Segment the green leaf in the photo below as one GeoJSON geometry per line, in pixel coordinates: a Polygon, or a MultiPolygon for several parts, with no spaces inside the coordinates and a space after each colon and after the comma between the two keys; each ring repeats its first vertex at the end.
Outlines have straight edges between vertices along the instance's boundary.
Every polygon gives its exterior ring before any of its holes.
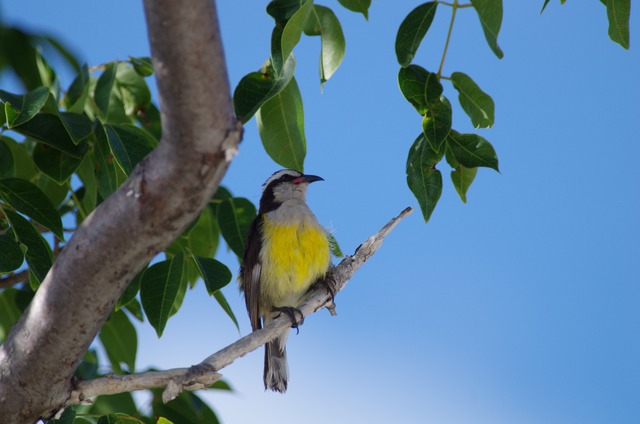
{"type": "Polygon", "coordinates": [[[410,65],[423,39],[431,25],[435,15],[437,7],[437,2],[427,2],[417,7],[410,12],[403,21],[400,26],[396,37],[395,48],[397,59],[402,68],[410,65]]]}
{"type": "Polygon", "coordinates": [[[51,202],[54,207],[57,211],[58,215],[61,216],[59,209],[60,206],[67,197],[69,193],[69,189],[67,184],[59,184],[55,181],[49,177],[44,174],[41,174],[37,177],[35,182],[37,186],[47,197],[51,202]]]}
{"type": "Polygon", "coordinates": [[[277,73],[269,60],[265,63],[260,71],[250,73],[241,79],[234,92],[233,99],[236,117],[243,123],[248,122],[255,113],[265,102],[278,93],[289,83],[293,76],[295,65],[295,57],[292,55],[287,58],[281,72],[277,73]]]}
{"type": "Polygon", "coordinates": [[[149,103],[147,107],[140,109],[136,115],[136,120],[140,125],[144,129],[157,141],[161,139],[162,134],[161,121],[160,113],[158,109],[153,103],[149,103]]]}
{"type": "Polygon", "coordinates": [[[131,66],[126,63],[119,63],[117,67],[116,78],[117,87],[120,93],[126,114],[131,116],[146,107],[151,101],[151,93],[143,77],[131,66]]]}
{"type": "Polygon", "coordinates": [[[155,142],[152,136],[143,130],[133,125],[123,124],[119,124],[110,125],[108,124],[104,126],[106,133],[109,146],[116,160],[126,175],[130,174],[135,166],[153,149],[155,142]]]}
{"type": "Polygon", "coordinates": [[[33,161],[40,170],[49,177],[58,183],[62,184],[67,181],[69,177],[73,174],[81,162],[81,159],[70,156],[64,153],[59,150],[44,144],[37,143],[33,151],[33,161]]]}
{"type": "Polygon", "coordinates": [[[188,245],[191,252],[195,255],[206,257],[213,257],[218,246],[219,232],[216,225],[216,221],[211,208],[206,208],[200,213],[193,226],[188,233],[188,245]]]}
{"type": "Polygon", "coordinates": [[[212,294],[220,306],[230,318],[234,324],[237,330],[239,331],[239,325],[237,319],[234,314],[232,310],[225,297],[221,291],[217,291],[212,294]]]}
{"type": "Polygon", "coordinates": [[[15,175],[15,171],[13,155],[9,146],[5,141],[5,137],[1,136],[0,139],[0,178],[11,177],[15,175]]]}
{"type": "Polygon", "coordinates": [[[73,424],[76,417],[76,412],[74,407],[66,407],[59,418],[46,421],[46,424],[73,424]]]}
{"type": "Polygon", "coordinates": [[[90,86],[89,82],[90,78],[89,73],[88,66],[85,64],[71,84],[64,98],[64,103],[65,107],[68,112],[81,113],[84,111],[87,99],[89,98],[90,86]]]}
{"type": "Polygon", "coordinates": [[[10,205],[19,211],[53,232],[60,240],[64,240],[64,235],[62,229],[62,223],[60,217],[51,202],[43,192],[35,185],[27,181],[15,178],[0,180],[0,196],[10,205]]]}
{"type": "Polygon", "coordinates": [[[483,167],[491,168],[499,172],[497,155],[492,145],[487,140],[480,136],[475,134],[460,134],[452,129],[447,139],[447,144],[455,158],[460,164],[468,168],[483,167]]]}
{"type": "Polygon", "coordinates": [[[435,167],[442,157],[442,151],[439,153],[433,151],[425,138],[424,134],[420,134],[415,141],[410,149],[406,168],[408,185],[416,198],[421,208],[425,222],[428,222],[440,197],[442,190],[442,175],[435,167]]]}
{"type": "Polygon", "coordinates": [[[254,205],[248,200],[244,198],[232,198],[223,200],[218,207],[217,219],[220,230],[227,244],[238,257],[242,257],[244,253],[248,232],[252,222],[256,215],[256,210],[254,205]]]}
{"type": "Polygon", "coordinates": [[[609,25],[608,32],[610,39],[619,44],[624,48],[628,50],[629,48],[629,29],[630,7],[630,0],[604,0],[607,8],[607,14],[609,25]]]}
{"type": "Polygon", "coordinates": [[[459,72],[455,72],[450,76],[455,89],[459,92],[459,100],[460,104],[464,110],[471,119],[472,123],[475,128],[489,128],[493,126],[495,119],[494,113],[495,107],[494,103],[491,97],[481,90],[479,86],[466,74],[459,72]]]}
{"type": "MultiPolygon", "coordinates": [[[[140,416],[140,413],[137,408],[134,399],[130,392],[126,392],[117,394],[100,396],[93,400],[93,403],[87,411],[83,411],[86,417],[108,414],[112,421],[103,421],[103,422],[115,424],[129,424],[129,421],[119,421],[123,417],[127,417],[127,414],[131,416],[140,416]],[[114,414],[109,414],[115,411],[120,411],[120,413],[114,414]]],[[[140,420],[130,424],[141,424],[140,420]]],[[[103,419],[104,417],[99,418],[103,419]]]]}
{"type": "Polygon", "coordinates": [[[147,268],[146,268],[139,272],[127,286],[116,303],[115,309],[116,311],[126,306],[132,302],[136,297],[139,292],[143,273],[144,273],[147,268]]]}
{"type": "Polygon", "coordinates": [[[84,194],[81,201],[84,212],[89,213],[95,209],[97,202],[97,187],[96,172],[93,161],[92,155],[86,154],[76,170],[77,174],[83,184],[84,194]]]}
{"type": "Polygon", "coordinates": [[[96,166],[96,174],[98,182],[98,192],[104,200],[119,187],[120,183],[117,172],[117,166],[113,157],[106,132],[104,126],[97,121],[95,131],[96,139],[94,145],[94,151],[96,166]]]}
{"type": "Polygon", "coordinates": [[[329,80],[339,67],[344,57],[346,44],[342,28],[338,19],[332,10],[324,6],[314,5],[305,26],[304,30],[305,34],[310,36],[321,35],[320,75],[322,84],[329,80]]]}
{"type": "MultiPolygon", "coordinates": [[[[19,126],[14,128],[15,131],[56,148],[71,156],[79,159],[83,156],[87,149],[86,143],[75,144],[72,139],[59,116],[55,114],[45,113],[40,113],[29,121],[19,126]]],[[[86,133],[87,137],[90,134],[86,133]]]]}
{"type": "Polygon", "coordinates": [[[95,378],[99,375],[98,372],[99,364],[98,357],[97,353],[95,349],[89,349],[85,354],[80,364],[73,375],[83,380],[87,380],[95,378]]]}
{"type": "Polygon", "coordinates": [[[466,194],[468,189],[472,183],[477,173],[477,168],[467,168],[461,165],[460,165],[451,172],[451,178],[455,189],[463,202],[466,203],[466,194]]]}
{"type": "Polygon", "coordinates": [[[153,396],[152,405],[153,416],[161,416],[175,423],[204,424],[219,424],[219,421],[215,414],[205,402],[192,392],[186,391],[181,392],[178,397],[164,405],[162,399],[162,389],[152,389],[153,396]]]}
{"type": "Polygon", "coordinates": [[[9,93],[0,89],[0,100],[4,103],[5,107],[6,121],[9,129],[15,127],[31,120],[42,108],[45,104],[49,95],[49,89],[46,87],[39,87],[34,90],[24,95],[17,95],[9,93]]]}
{"type": "Polygon", "coordinates": [[[502,0],[470,0],[478,14],[487,42],[492,50],[498,58],[502,58],[504,55],[497,42],[497,38],[501,27],[503,11],[502,0]]]}
{"type": "Polygon", "coordinates": [[[24,255],[18,243],[11,237],[4,234],[0,234],[0,273],[3,273],[13,271],[19,268],[22,264],[24,260],[24,255]]]}
{"type": "Polygon", "coordinates": [[[362,13],[364,17],[368,20],[368,10],[371,4],[371,0],[338,0],[341,5],[347,9],[358,13],[362,13]]]}
{"type": "Polygon", "coordinates": [[[294,77],[285,88],[262,105],[256,116],[259,133],[265,150],[274,161],[284,167],[298,170],[302,173],[306,151],[306,141],[304,131],[304,114],[302,100],[298,86],[294,77]]]}
{"type": "Polygon", "coordinates": [[[184,265],[184,259],[183,255],[179,254],[170,259],[154,264],[147,269],[142,276],[140,294],[143,307],[151,325],[155,328],[158,337],[161,337],[167,322],[180,287],[184,265]]]}
{"type": "Polygon", "coordinates": [[[154,71],[152,61],[150,57],[133,57],[129,56],[129,61],[132,65],[134,69],[139,75],[143,77],[147,77],[152,75],[154,71]]]}
{"type": "Polygon", "coordinates": [[[232,278],[231,271],[223,264],[215,259],[196,256],[193,257],[209,294],[212,295],[230,282],[232,278]]]}
{"type": "Polygon", "coordinates": [[[542,8],[540,14],[542,14],[547,6],[550,0],[545,0],[542,8]]]}
{"type": "Polygon", "coordinates": [[[25,258],[31,274],[36,278],[38,282],[42,282],[52,265],[53,258],[50,246],[46,241],[30,222],[17,213],[9,210],[3,210],[11,224],[13,230],[19,242],[26,247],[25,258]]]}
{"type": "Polygon", "coordinates": [[[25,290],[20,290],[13,287],[9,287],[0,291],[0,344],[4,340],[14,324],[18,321],[29,304],[33,296],[32,292],[25,290]]]}
{"type": "Polygon", "coordinates": [[[109,104],[111,100],[111,95],[114,89],[116,76],[117,67],[115,63],[110,63],[104,70],[97,82],[94,94],[94,100],[101,117],[106,120],[109,113],[109,104]]]}
{"type": "Polygon", "coordinates": [[[400,69],[398,76],[399,87],[403,95],[414,107],[422,116],[427,113],[429,103],[438,102],[443,92],[443,88],[436,75],[417,65],[411,65],[400,69]]]}
{"type": "Polygon", "coordinates": [[[8,137],[2,135],[1,139],[11,151],[11,154],[13,158],[14,167],[14,177],[26,180],[30,180],[35,177],[38,172],[32,160],[32,158],[25,143],[19,143],[8,137]]]}
{"type": "Polygon", "coordinates": [[[123,311],[113,312],[100,331],[99,337],[104,347],[113,369],[117,373],[122,373],[121,363],[123,363],[128,367],[127,371],[131,373],[135,372],[135,363],[137,352],[137,334],[135,328],[127,316],[123,311]]]}
{"type": "Polygon", "coordinates": [[[452,109],[448,100],[442,95],[439,100],[428,104],[428,109],[423,119],[422,126],[424,134],[432,150],[439,152],[444,144],[451,128],[452,124],[452,109]]]}
{"type": "Polygon", "coordinates": [[[337,258],[342,258],[344,255],[340,248],[338,243],[335,237],[331,232],[327,232],[327,236],[329,243],[329,249],[330,247],[331,254],[337,258]]]}
{"type": "Polygon", "coordinates": [[[277,74],[280,74],[284,64],[291,54],[294,48],[300,40],[304,27],[312,8],[313,4],[312,0],[272,0],[267,7],[267,11],[277,22],[272,34],[271,47],[271,62],[277,74]]]}
{"type": "Polygon", "coordinates": [[[156,424],[173,424],[173,422],[163,417],[159,417],[156,424]]]}

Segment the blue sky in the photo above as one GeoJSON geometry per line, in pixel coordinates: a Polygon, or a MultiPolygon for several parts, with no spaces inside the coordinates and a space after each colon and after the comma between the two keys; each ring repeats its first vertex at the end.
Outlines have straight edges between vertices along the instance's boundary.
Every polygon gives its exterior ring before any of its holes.
{"type": "MultiPolygon", "coordinates": [[[[487,46],[475,13],[469,9],[458,12],[444,74],[459,71],[469,74],[496,102],[496,126],[478,132],[492,142],[499,156],[501,174],[482,168],[462,205],[450,182],[446,164],[441,165],[446,187],[430,222],[426,226],[417,212],[404,221],[336,299],[338,316],[334,318],[324,311],[309,318],[288,344],[291,374],[290,388],[286,396],[262,392],[262,351],[252,353],[222,371],[237,392],[205,394],[224,423],[252,422],[258,419],[286,423],[394,422],[451,424],[514,423],[636,423],[640,421],[640,213],[639,167],[640,69],[636,35],[640,27],[640,14],[632,8],[630,52],[608,40],[605,8],[599,1],[552,2],[541,17],[542,1],[506,2],[499,42],[506,56],[499,61],[487,46]]],[[[342,66],[320,94],[318,73],[319,39],[306,37],[296,49],[296,75],[304,100],[308,149],[305,170],[327,180],[311,187],[308,200],[321,222],[332,228],[344,251],[349,252],[405,207],[418,205],[404,182],[407,150],[420,131],[420,118],[398,92],[394,39],[399,22],[420,2],[372,2],[369,21],[327,0],[342,22],[348,49],[342,66]]],[[[50,31],[71,45],[90,66],[117,59],[149,54],[141,2],[27,1],[2,3],[3,20],[50,31]]],[[[149,326],[140,327],[138,367],[168,368],[193,364],[238,338],[238,332],[200,286],[189,293],[181,312],[170,321],[160,341],[149,326]]],[[[225,0],[218,5],[232,86],[267,59],[272,21],[258,2],[225,0]]],[[[266,157],[253,120],[246,125],[243,144],[223,183],[237,195],[258,202],[262,182],[279,167],[266,157]]],[[[428,69],[437,70],[449,19],[447,8],[441,7],[415,61],[428,69]]],[[[475,131],[457,103],[455,90],[445,82],[445,93],[454,103],[454,128],[466,132],[475,131]]],[[[241,321],[242,335],[250,329],[236,286],[223,289],[241,321]]],[[[236,259],[223,252],[222,259],[235,271],[236,259]]]]}

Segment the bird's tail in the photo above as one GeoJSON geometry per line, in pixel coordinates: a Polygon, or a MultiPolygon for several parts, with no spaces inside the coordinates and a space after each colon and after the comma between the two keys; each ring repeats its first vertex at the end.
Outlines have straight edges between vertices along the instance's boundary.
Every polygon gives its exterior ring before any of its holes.
{"type": "Polygon", "coordinates": [[[267,343],[265,347],[264,380],[265,390],[268,389],[282,393],[286,392],[288,380],[289,377],[286,350],[286,343],[289,332],[287,329],[287,332],[279,337],[267,343]]]}

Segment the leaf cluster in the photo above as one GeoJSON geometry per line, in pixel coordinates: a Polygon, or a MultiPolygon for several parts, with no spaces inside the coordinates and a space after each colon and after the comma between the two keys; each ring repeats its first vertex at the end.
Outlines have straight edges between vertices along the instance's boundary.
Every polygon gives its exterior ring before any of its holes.
{"type": "MultiPolygon", "coordinates": [[[[53,39],[46,39],[46,44],[56,46],[76,72],[72,82],[64,89],[40,43],[44,38],[12,28],[0,28],[3,70],[13,70],[25,87],[24,93],[0,92],[0,343],[22,314],[75,229],[134,172],[136,167],[157,145],[161,136],[160,113],[152,101],[146,78],[154,73],[150,58],[131,58],[91,68],[77,64],[76,58],[53,39]],[[24,49],[18,57],[3,43],[7,40],[22,43],[24,49]]],[[[95,378],[104,368],[119,374],[136,372],[137,333],[132,320],[148,321],[160,338],[170,317],[178,312],[188,289],[202,280],[208,292],[237,327],[239,323],[220,289],[232,280],[230,269],[214,258],[222,239],[237,256],[242,257],[247,230],[257,211],[249,200],[233,196],[227,189],[220,187],[207,206],[175,242],[139,273],[124,291],[96,340],[103,350],[109,363],[107,367],[99,365],[96,350],[89,350],[77,372],[79,378],[95,378]]],[[[54,422],[156,422],[138,411],[130,394],[99,398],[89,410],[70,411],[54,422]],[[113,415],[113,410],[127,413],[113,415]]],[[[153,416],[165,416],[168,422],[216,422],[215,413],[194,393],[184,393],[169,405],[163,405],[158,394],[154,394],[153,416]]],[[[220,389],[230,389],[223,382],[220,389]]]]}
{"type": "MultiPolygon", "coordinates": [[[[301,93],[294,76],[296,62],[293,51],[303,35],[312,36],[319,36],[321,41],[319,67],[321,87],[332,77],[342,62],[345,54],[346,43],[341,25],[335,13],[328,7],[315,4],[313,0],[273,0],[267,6],[266,11],[275,20],[271,36],[271,49],[269,57],[258,71],[250,73],[243,77],[236,88],[233,97],[235,113],[240,121],[247,122],[255,115],[261,139],[265,150],[274,161],[283,167],[303,171],[306,148],[306,140],[304,128],[304,113],[301,93]]],[[[370,0],[341,0],[340,2],[345,8],[363,14],[367,19],[370,0]]]]}

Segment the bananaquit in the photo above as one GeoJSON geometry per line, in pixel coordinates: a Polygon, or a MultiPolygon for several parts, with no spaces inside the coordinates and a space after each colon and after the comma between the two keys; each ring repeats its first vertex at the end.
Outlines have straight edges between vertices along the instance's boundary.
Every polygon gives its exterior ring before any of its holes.
{"type": "MultiPolygon", "coordinates": [[[[239,277],[240,290],[244,292],[245,300],[253,331],[260,328],[282,312],[295,313],[295,307],[313,283],[324,277],[330,267],[330,252],[326,232],[305,202],[306,191],[309,184],[323,179],[314,175],[306,175],[294,170],[285,169],[276,172],[264,183],[258,214],[251,225],[239,277]]],[[[286,351],[288,332],[265,345],[264,388],[283,393],[287,390],[288,374],[286,351]]]]}

